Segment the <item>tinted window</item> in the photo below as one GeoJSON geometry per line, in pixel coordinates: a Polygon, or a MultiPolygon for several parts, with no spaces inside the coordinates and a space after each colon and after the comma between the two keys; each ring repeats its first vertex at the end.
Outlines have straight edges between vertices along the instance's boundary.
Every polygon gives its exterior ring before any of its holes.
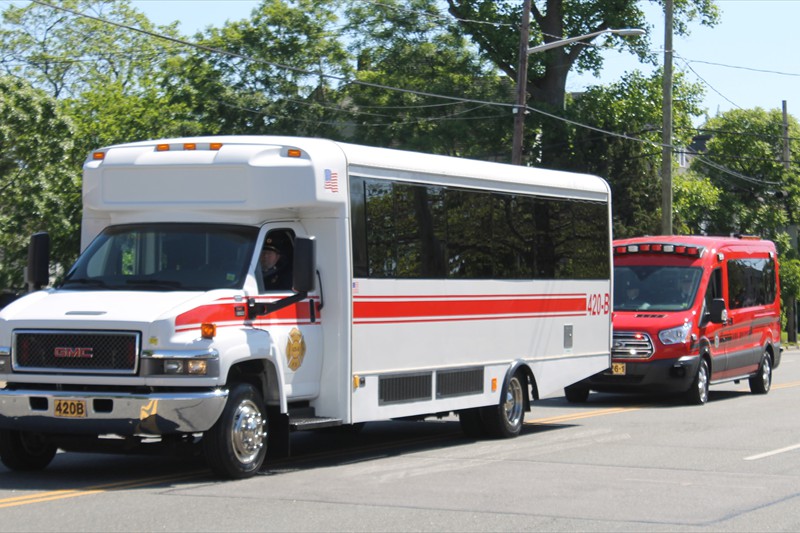
{"type": "Polygon", "coordinates": [[[607,279],[610,271],[608,222],[608,207],[603,203],[549,198],[397,182],[355,177],[350,179],[354,276],[378,278],[477,279],[607,279]]]}
{"type": "Polygon", "coordinates": [[[770,304],[775,300],[776,292],[774,260],[770,259],[736,259],[727,262],[728,276],[728,287],[729,307],[733,309],[770,304]]]}
{"type": "Polygon", "coordinates": [[[65,278],[62,287],[72,289],[159,290],[209,290],[217,288],[241,288],[253,253],[258,228],[215,224],[139,224],[107,227],[88,247],[65,278]]]}
{"type": "Polygon", "coordinates": [[[703,272],[701,268],[653,265],[614,266],[614,311],[644,310],[665,311],[675,311],[689,309],[694,301],[703,272]],[[680,290],[685,283],[686,291],[680,290]]]}

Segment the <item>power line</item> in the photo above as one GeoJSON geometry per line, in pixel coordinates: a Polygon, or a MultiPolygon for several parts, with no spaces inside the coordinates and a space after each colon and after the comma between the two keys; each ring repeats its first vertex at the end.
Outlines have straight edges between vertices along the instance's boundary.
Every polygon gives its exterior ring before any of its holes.
{"type": "MultiPolygon", "coordinates": [[[[260,63],[300,74],[330,79],[341,83],[358,85],[390,91],[446,100],[453,102],[468,103],[512,109],[520,106],[510,103],[494,102],[476,99],[445,95],[384,85],[301,68],[256,58],[233,52],[218,49],[205,45],[188,41],[114,21],[107,20],[93,15],[85,14],[63,6],[56,6],[40,0],[30,0],[34,4],[52,9],[70,13],[75,16],[86,18],[176,44],[245,61],[260,63]]],[[[660,148],[668,147],[675,151],[675,146],[651,141],[611,131],[585,124],[532,107],[526,104],[523,109],[561,122],[607,135],[660,148]]],[[[759,183],[760,181],[744,176],[715,163],[717,169],[739,178],[759,183]]]]}

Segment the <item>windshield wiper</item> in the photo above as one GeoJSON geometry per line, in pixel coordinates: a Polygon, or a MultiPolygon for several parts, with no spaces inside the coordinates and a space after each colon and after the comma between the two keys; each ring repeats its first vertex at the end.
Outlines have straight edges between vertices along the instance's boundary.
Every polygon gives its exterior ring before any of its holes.
{"type": "Polygon", "coordinates": [[[60,287],[62,288],[69,284],[75,284],[87,286],[94,286],[102,288],[108,288],[107,283],[101,279],[97,278],[69,278],[71,279],[66,279],[62,282],[60,287]]]}
{"type": "Polygon", "coordinates": [[[137,287],[142,287],[168,290],[182,288],[183,286],[181,282],[172,280],[150,279],[152,278],[145,279],[140,278],[136,279],[129,279],[125,281],[126,285],[137,287]]]}

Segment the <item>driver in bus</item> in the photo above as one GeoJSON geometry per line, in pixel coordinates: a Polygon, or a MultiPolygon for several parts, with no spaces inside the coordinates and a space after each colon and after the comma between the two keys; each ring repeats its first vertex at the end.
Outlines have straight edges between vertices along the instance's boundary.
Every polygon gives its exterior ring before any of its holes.
{"type": "Polygon", "coordinates": [[[261,251],[260,260],[263,276],[265,291],[290,290],[292,285],[291,272],[288,263],[284,258],[279,239],[272,236],[267,236],[261,251]]]}

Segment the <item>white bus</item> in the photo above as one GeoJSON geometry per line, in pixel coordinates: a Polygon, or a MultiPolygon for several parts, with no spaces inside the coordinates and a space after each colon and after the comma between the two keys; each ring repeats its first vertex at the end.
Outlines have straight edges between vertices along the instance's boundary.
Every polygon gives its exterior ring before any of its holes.
{"type": "MultiPolygon", "coordinates": [[[[0,459],[11,469],[46,468],[58,448],[80,451],[118,444],[127,451],[145,443],[200,445],[213,471],[224,478],[244,478],[260,470],[267,452],[288,454],[292,431],[393,419],[458,414],[464,432],[471,436],[516,437],[533,400],[562,393],[563,388],[610,366],[611,250],[610,191],[606,181],[592,176],[295,137],[234,136],[158,140],[111,146],[92,153],[84,165],[82,254],[58,286],[32,292],[0,311],[0,427],[0,459]]],[[[47,285],[47,238],[40,233],[32,238],[28,275],[31,286],[47,285]]]]}

